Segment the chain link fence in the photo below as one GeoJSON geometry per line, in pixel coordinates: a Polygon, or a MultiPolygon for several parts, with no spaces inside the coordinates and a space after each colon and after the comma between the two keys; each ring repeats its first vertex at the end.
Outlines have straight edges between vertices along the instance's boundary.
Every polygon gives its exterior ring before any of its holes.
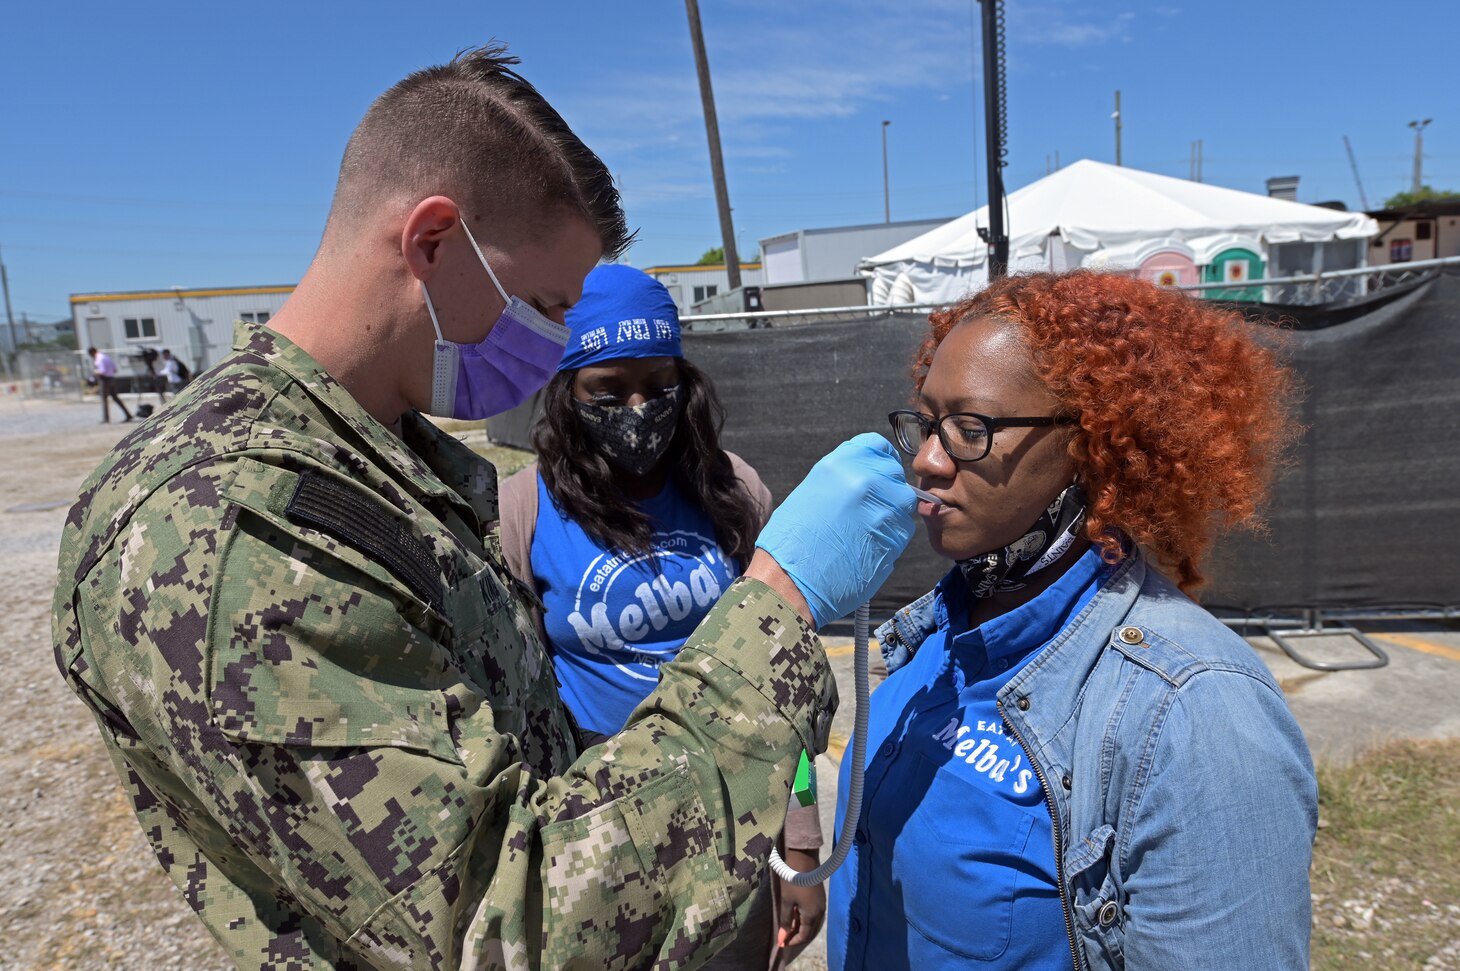
{"type": "MultiPolygon", "coordinates": [[[[1460,269],[1460,256],[1290,276],[1243,281],[1240,287],[1246,291],[1261,289],[1263,303],[1280,306],[1314,306],[1340,304],[1360,299],[1411,284],[1449,268],[1460,269]]],[[[1182,285],[1180,289],[1213,299],[1221,299],[1221,294],[1208,292],[1231,290],[1234,284],[1224,281],[1182,285]]]]}
{"type": "Polygon", "coordinates": [[[16,354],[13,380],[19,387],[20,393],[28,398],[41,398],[78,397],[90,374],[90,369],[84,363],[84,358],[74,351],[64,348],[49,349],[23,349],[16,354]]]}
{"type": "MultiPolygon", "coordinates": [[[[1338,307],[1352,303],[1365,302],[1388,291],[1397,291],[1447,270],[1460,272],[1460,256],[1428,260],[1244,281],[1239,286],[1227,281],[1183,285],[1178,288],[1208,299],[1229,302],[1235,288],[1260,297],[1254,304],[1272,311],[1287,307],[1299,308],[1338,307]]],[[[823,323],[923,318],[948,304],[867,305],[784,311],[760,311],[689,315],[680,318],[686,333],[719,333],[823,323]]]]}
{"type": "Polygon", "coordinates": [[[900,319],[913,320],[925,319],[929,313],[941,308],[942,304],[904,304],[883,306],[862,305],[841,307],[794,310],[691,315],[681,317],[681,325],[686,333],[715,333],[774,328],[818,323],[883,321],[900,319]]]}

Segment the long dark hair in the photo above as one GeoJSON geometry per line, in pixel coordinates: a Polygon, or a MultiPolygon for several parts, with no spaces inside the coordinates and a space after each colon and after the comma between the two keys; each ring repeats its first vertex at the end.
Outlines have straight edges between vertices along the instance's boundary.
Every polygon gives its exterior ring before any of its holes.
{"type": "MultiPolygon", "coordinates": [[[[618,488],[616,472],[587,435],[572,404],[575,370],[556,373],[544,390],[543,414],[532,430],[532,443],[539,457],[540,474],[556,505],[590,536],[607,547],[631,554],[646,554],[652,550],[651,520],[618,488]]],[[[684,409],[666,455],[673,479],[687,498],[705,512],[713,524],[719,545],[745,569],[753,552],[762,516],[734,472],[728,456],[718,443],[725,412],[709,377],[685,359],[677,359],[684,409]]]]}

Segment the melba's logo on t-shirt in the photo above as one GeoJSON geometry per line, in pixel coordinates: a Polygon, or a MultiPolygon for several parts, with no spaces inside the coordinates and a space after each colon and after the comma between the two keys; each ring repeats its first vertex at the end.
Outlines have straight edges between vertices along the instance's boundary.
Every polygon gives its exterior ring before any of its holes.
{"type": "MultiPolygon", "coordinates": [[[[722,596],[721,575],[733,575],[713,541],[693,532],[678,531],[656,537],[657,553],[645,556],[606,555],[593,559],[580,581],[574,607],[567,617],[586,654],[620,651],[644,641],[658,641],[667,627],[692,615],[700,616],[722,596]]],[[[659,659],[652,656],[635,656],[634,662],[653,664],[659,659]]]]}

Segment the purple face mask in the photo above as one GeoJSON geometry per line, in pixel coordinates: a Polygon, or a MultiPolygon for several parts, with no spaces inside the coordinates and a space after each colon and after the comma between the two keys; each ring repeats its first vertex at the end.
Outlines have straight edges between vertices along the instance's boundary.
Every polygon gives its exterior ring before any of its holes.
{"type": "Polygon", "coordinates": [[[463,220],[463,229],[506,306],[484,340],[476,344],[465,344],[444,340],[432,300],[423,281],[420,285],[436,334],[433,359],[431,415],[465,420],[480,420],[511,410],[544,386],[554,373],[569,335],[568,328],[552,321],[518,298],[508,296],[463,220]]]}

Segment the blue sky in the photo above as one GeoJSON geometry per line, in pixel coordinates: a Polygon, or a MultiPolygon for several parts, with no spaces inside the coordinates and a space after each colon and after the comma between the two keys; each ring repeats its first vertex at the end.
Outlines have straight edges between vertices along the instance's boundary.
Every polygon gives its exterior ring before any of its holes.
{"type": "MultiPolygon", "coordinates": [[[[685,13],[679,0],[616,3],[384,2],[88,3],[10,4],[0,41],[0,241],[16,313],[47,321],[67,316],[70,292],[296,282],[314,253],[344,142],[372,98],[406,73],[494,37],[510,43],[531,79],[618,175],[639,240],[627,256],[636,265],[692,261],[720,240],[685,13]]],[[[1010,189],[1044,175],[1048,158],[1113,160],[1112,92],[1122,89],[1124,164],[1186,178],[1191,141],[1204,140],[1205,181],[1260,193],[1266,176],[1299,174],[1301,201],[1359,200],[1341,138],[1350,136],[1371,204],[1409,186],[1414,151],[1409,119],[1435,118],[1425,137],[1425,182],[1460,191],[1460,103],[1449,41],[1460,34],[1460,4],[1439,0],[1406,3],[1143,0],[1008,0],[1010,189]]],[[[960,215],[983,200],[981,78],[973,0],[701,0],[740,246],[752,256],[761,237],[799,228],[882,220],[881,122],[888,118],[893,219],[960,215]]]]}

